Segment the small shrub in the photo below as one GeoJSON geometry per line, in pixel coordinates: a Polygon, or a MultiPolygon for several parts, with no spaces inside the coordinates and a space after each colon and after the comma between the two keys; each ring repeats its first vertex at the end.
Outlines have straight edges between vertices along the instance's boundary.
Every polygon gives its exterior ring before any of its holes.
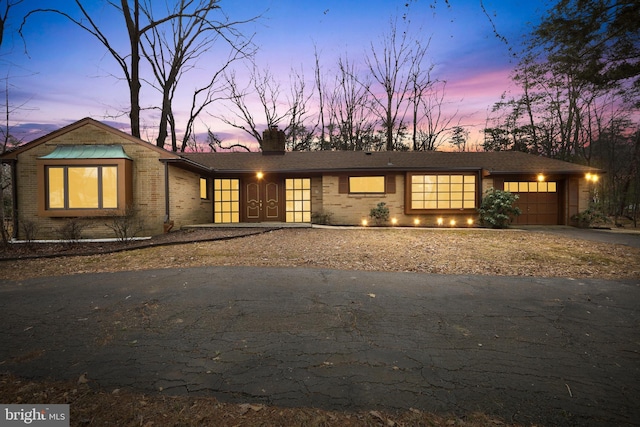
{"type": "Polygon", "coordinates": [[[319,211],[321,212],[317,212],[313,213],[311,217],[312,223],[319,224],[327,225],[331,224],[331,219],[333,214],[329,212],[319,211]]]}
{"type": "Polygon", "coordinates": [[[63,241],[69,244],[74,244],[78,242],[82,237],[82,231],[86,228],[86,224],[81,223],[79,219],[75,218],[70,218],[58,229],[58,233],[63,241]]]}
{"type": "Polygon", "coordinates": [[[491,188],[485,192],[479,211],[481,224],[493,228],[507,228],[513,217],[521,214],[520,209],[513,206],[518,196],[509,192],[491,188]]]}
{"type": "Polygon", "coordinates": [[[131,241],[139,233],[144,230],[144,223],[143,219],[138,217],[136,210],[132,207],[127,207],[125,211],[124,215],[113,215],[110,222],[105,225],[115,232],[115,234],[118,241],[125,243],[131,241]]]}
{"type": "Polygon", "coordinates": [[[29,246],[35,239],[38,233],[39,229],[37,222],[27,219],[21,219],[20,222],[20,229],[22,232],[24,240],[25,240],[29,246]]]}
{"type": "Polygon", "coordinates": [[[600,211],[594,206],[590,206],[589,208],[572,216],[571,219],[579,228],[587,228],[591,227],[593,223],[600,222],[608,222],[608,218],[600,211]]]}
{"type": "Polygon", "coordinates": [[[385,202],[379,202],[376,207],[371,209],[369,215],[374,221],[378,225],[385,224],[389,219],[390,214],[385,202]]]}

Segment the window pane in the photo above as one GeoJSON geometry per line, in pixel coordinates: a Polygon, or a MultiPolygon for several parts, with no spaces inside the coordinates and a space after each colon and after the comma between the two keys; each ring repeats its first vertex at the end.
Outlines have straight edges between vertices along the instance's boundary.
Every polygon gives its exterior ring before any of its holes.
{"type": "Polygon", "coordinates": [[[48,208],[64,208],[64,168],[52,167],[48,167],[48,208]]]}
{"type": "Polygon", "coordinates": [[[548,182],[548,192],[556,192],[556,182],[548,182]]]}
{"type": "Polygon", "coordinates": [[[411,175],[411,205],[413,209],[470,209],[475,208],[476,193],[475,176],[471,175],[411,175]]]}
{"type": "Polygon", "coordinates": [[[68,187],[69,209],[80,208],[92,208],[96,209],[99,207],[98,200],[98,167],[69,167],[67,171],[68,173],[68,187]]]}
{"type": "Polygon", "coordinates": [[[349,192],[354,193],[385,193],[385,176],[370,176],[368,177],[349,177],[349,192]]]}
{"type": "Polygon", "coordinates": [[[214,179],[213,184],[214,223],[232,223],[239,222],[239,179],[214,179]]]}
{"type": "Polygon", "coordinates": [[[311,222],[311,187],[309,178],[297,178],[295,179],[285,179],[286,196],[285,203],[285,218],[287,222],[311,222]]]}
{"type": "Polygon", "coordinates": [[[106,167],[102,167],[102,208],[109,209],[116,209],[118,206],[118,185],[117,167],[113,166],[106,167]]]}
{"type": "Polygon", "coordinates": [[[200,178],[200,198],[205,200],[208,199],[207,179],[203,178],[200,178]]]}

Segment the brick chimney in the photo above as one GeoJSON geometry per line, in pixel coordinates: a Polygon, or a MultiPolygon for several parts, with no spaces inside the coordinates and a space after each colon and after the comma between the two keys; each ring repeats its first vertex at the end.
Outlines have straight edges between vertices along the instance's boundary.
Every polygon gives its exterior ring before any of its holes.
{"type": "Polygon", "coordinates": [[[272,154],[284,154],[285,150],[285,134],[283,130],[279,130],[277,126],[270,126],[269,128],[263,131],[262,146],[262,151],[263,155],[272,154]]]}

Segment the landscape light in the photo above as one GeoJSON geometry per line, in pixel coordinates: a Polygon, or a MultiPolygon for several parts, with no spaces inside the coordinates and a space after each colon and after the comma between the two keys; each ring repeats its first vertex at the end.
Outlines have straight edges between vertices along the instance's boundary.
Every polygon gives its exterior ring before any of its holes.
{"type": "Polygon", "coordinates": [[[391,221],[392,223],[392,225],[396,225],[398,221],[397,222],[397,218],[393,217],[391,221]]]}
{"type": "Polygon", "coordinates": [[[455,219],[451,219],[450,222],[450,226],[454,227],[456,225],[456,221],[455,219]]]}
{"type": "Polygon", "coordinates": [[[443,225],[444,220],[442,219],[444,218],[437,218],[437,223],[439,226],[443,225]]]}
{"type": "Polygon", "coordinates": [[[472,226],[474,224],[474,220],[472,218],[468,218],[470,219],[467,219],[467,225],[472,226]]]}
{"type": "Polygon", "coordinates": [[[364,226],[366,227],[368,225],[368,221],[365,219],[363,219],[361,223],[363,227],[364,226]]]}
{"type": "Polygon", "coordinates": [[[420,221],[417,217],[415,220],[414,218],[414,225],[416,225],[416,226],[420,225],[420,221]]]}

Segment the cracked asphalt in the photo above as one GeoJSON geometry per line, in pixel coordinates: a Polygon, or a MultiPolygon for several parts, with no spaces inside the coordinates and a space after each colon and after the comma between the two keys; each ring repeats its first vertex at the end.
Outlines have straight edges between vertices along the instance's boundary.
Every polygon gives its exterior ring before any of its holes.
{"type": "Polygon", "coordinates": [[[128,388],[146,393],[208,395],[229,402],[255,402],[286,406],[311,406],[335,410],[377,409],[400,410],[414,408],[426,411],[462,414],[480,410],[522,424],[565,425],[637,425],[640,416],[640,282],[520,277],[456,276],[328,270],[233,267],[207,267],[80,275],[0,282],[0,370],[28,378],[75,379],[86,372],[92,386],[107,389],[128,388]]]}

